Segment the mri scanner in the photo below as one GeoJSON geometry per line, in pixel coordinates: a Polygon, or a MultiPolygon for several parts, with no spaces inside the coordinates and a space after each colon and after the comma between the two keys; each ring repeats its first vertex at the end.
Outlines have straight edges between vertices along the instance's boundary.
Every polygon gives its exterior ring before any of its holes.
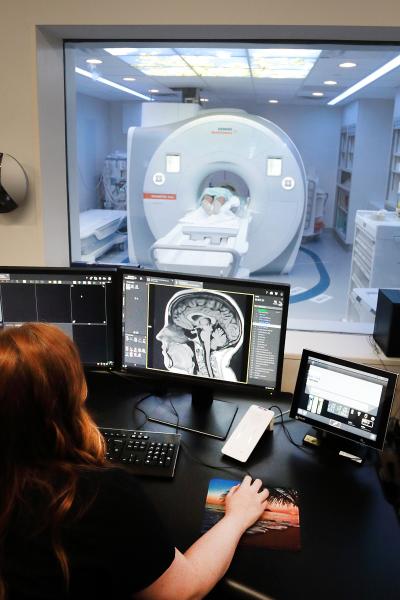
{"type": "Polygon", "coordinates": [[[182,272],[223,276],[246,276],[252,273],[289,273],[297,256],[304,226],[306,193],[306,180],[304,168],[299,152],[287,134],[272,122],[239,110],[207,110],[183,121],[155,127],[131,127],[128,132],[127,196],[129,261],[143,266],[182,272]]]}

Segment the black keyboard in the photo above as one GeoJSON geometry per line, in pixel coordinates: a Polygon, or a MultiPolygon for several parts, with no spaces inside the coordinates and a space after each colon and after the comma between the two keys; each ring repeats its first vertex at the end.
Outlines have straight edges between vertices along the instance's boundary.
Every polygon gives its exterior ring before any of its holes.
{"type": "Polygon", "coordinates": [[[106,457],[108,461],[126,465],[137,475],[172,478],[174,475],[176,463],[180,445],[180,435],[171,433],[149,431],[106,428],[99,428],[106,441],[107,449],[106,457]]]}

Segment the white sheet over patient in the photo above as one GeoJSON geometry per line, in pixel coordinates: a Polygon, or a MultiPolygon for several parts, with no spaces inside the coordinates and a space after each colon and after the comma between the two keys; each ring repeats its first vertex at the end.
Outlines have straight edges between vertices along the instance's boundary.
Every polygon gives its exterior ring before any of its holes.
{"type": "Polygon", "coordinates": [[[210,227],[239,227],[240,220],[231,210],[209,215],[204,211],[202,207],[201,207],[189,212],[180,219],[179,218],[179,223],[191,225],[210,227]]]}
{"type": "Polygon", "coordinates": [[[226,200],[224,203],[218,206],[218,212],[214,212],[210,214],[200,205],[197,209],[190,211],[179,220],[179,223],[211,227],[239,227],[241,221],[232,210],[240,206],[240,202],[239,198],[226,188],[220,187],[210,187],[203,190],[200,201],[201,202],[205,196],[211,196],[215,203],[217,198],[222,197],[226,200]]]}

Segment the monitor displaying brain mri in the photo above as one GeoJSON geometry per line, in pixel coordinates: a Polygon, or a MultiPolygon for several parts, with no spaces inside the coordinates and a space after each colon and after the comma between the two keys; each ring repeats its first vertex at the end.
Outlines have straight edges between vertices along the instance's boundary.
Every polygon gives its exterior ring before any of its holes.
{"type": "Polygon", "coordinates": [[[245,381],[248,350],[245,341],[249,337],[245,335],[246,314],[251,308],[251,301],[247,294],[226,293],[218,291],[191,288],[178,291],[170,286],[157,285],[150,288],[150,320],[153,324],[151,335],[149,339],[149,366],[170,372],[231,381],[245,381]]]}

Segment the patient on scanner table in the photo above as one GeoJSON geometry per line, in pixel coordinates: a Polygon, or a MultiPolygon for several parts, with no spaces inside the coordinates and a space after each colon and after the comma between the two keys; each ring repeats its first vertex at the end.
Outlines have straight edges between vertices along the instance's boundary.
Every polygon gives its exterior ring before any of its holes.
{"type": "Polygon", "coordinates": [[[236,302],[226,294],[200,290],[186,290],[175,293],[166,305],[165,312],[164,326],[155,337],[162,345],[162,352],[166,369],[171,372],[187,374],[230,381],[237,381],[237,375],[230,366],[231,357],[241,348],[243,341],[243,315],[236,302]]]}
{"type": "Polygon", "coordinates": [[[204,212],[208,215],[214,215],[223,214],[226,216],[235,216],[235,213],[230,209],[237,208],[240,204],[239,198],[233,194],[230,189],[222,187],[210,187],[205,189],[201,201],[201,206],[204,212]]]}

